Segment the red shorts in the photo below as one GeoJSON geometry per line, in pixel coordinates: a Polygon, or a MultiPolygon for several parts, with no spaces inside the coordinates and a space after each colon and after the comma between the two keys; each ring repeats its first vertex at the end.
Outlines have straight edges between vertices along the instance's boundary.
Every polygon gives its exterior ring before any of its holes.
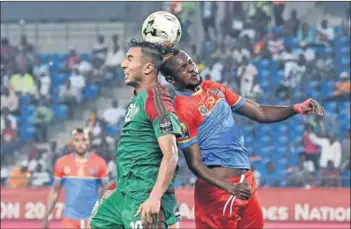
{"type": "MultiPolygon", "coordinates": [[[[262,209],[258,197],[258,192],[253,172],[249,171],[242,175],[242,179],[249,185],[252,191],[252,195],[249,200],[242,200],[237,198],[226,192],[215,187],[200,179],[197,180],[195,186],[195,214],[196,228],[238,228],[243,229],[254,228],[256,229],[263,228],[264,223],[262,209]]],[[[228,179],[231,183],[239,183],[241,176],[228,179]]]]}
{"type": "Polygon", "coordinates": [[[76,220],[67,218],[63,218],[62,221],[63,228],[70,228],[74,229],[78,228],[76,229],[88,228],[88,220],[76,220]]]}

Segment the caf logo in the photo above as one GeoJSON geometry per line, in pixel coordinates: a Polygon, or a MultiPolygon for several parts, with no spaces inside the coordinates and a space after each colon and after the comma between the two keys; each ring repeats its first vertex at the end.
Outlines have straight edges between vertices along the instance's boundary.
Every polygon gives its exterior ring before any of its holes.
{"type": "Polygon", "coordinates": [[[65,167],[64,169],[64,173],[67,174],[68,174],[72,171],[71,170],[69,167],[65,167]]]}

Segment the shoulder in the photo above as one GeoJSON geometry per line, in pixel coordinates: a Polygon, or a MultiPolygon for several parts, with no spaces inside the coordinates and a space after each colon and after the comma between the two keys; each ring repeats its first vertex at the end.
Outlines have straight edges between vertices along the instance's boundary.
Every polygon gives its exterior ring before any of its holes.
{"type": "Polygon", "coordinates": [[[155,86],[147,89],[147,97],[145,103],[145,111],[152,120],[153,120],[157,117],[162,115],[168,112],[175,112],[174,107],[173,101],[168,93],[164,87],[159,84],[155,86]]]}
{"type": "Polygon", "coordinates": [[[225,85],[222,84],[217,82],[206,80],[201,83],[201,87],[204,89],[221,89],[221,90],[225,89],[225,85]]]}
{"type": "Polygon", "coordinates": [[[91,155],[91,158],[94,162],[99,163],[105,164],[106,162],[104,161],[106,160],[101,157],[102,156],[97,155],[94,151],[91,155]]]}
{"type": "Polygon", "coordinates": [[[57,165],[65,164],[69,163],[70,159],[71,153],[68,154],[63,156],[57,159],[56,164],[57,165]]]}

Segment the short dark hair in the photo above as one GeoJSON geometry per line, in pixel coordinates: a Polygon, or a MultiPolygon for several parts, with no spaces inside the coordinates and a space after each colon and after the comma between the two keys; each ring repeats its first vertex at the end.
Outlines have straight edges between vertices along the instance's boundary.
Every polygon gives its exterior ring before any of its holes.
{"type": "Polygon", "coordinates": [[[137,47],[141,48],[143,54],[151,58],[157,69],[159,70],[161,65],[163,64],[163,56],[166,50],[163,46],[158,44],[145,41],[139,41],[135,39],[131,39],[128,45],[130,49],[131,48],[137,47]]]}
{"type": "Polygon", "coordinates": [[[163,56],[163,63],[160,68],[160,72],[161,72],[163,76],[167,77],[168,76],[173,77],[172,61],[173,61],[176,56],[180,53],[180,50],[178,49],[174,49],[170,48],[170,49],[165,50],[165,52],[163,56]]]}

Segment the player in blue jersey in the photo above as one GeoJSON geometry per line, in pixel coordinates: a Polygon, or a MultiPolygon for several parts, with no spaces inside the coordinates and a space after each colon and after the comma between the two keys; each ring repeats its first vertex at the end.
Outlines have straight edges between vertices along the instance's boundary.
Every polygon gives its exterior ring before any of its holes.
{"type": "Polygon", "coordinates": [[[195,186],[195,219],[197,228],[263,228],[263,216],[261,206],[259,202],[256,184],[253,174],[250,170],[249,155],[244,145],[244,138],[231,113],[235,112],[261,123],[270,123],[279,122],[297,114],[317,114],[323,116],[324,110],[315,100],[309,99],[302,103],[288,106],[259,105],[238,95],[222,84],[210,81],[202,81],[195,64],[185,52],[173,49],[166,58],[160,72],[165,76],[167,81],[176,87],[176,95],[174,100],[176,112],[182,126],[182,136],[179,140],[179,145],[184,153],[188,166],[198,177],[195,186]]]}
{"type": "Polygon", "coordinates": [[[47,208],[43,221],[43,228],[48,228],[48,223],[49,217],[56,203],[59,199],[61,188],[63,187],[65,191],[65,206],[62,223],[63,228],[85,228],[89,225],[87,223],[95,203],[99,197],[99,187],[107,188],[108,176],[106,163],[104,159],[92,152],[89,152],[90,139],[89,132],[80,128],[77,128],[72,131],[72,139],[71,141],[74,151],[58,159],[56,163],[54,173],[55,179],[53,187],[49,194],[47,208]]]}

